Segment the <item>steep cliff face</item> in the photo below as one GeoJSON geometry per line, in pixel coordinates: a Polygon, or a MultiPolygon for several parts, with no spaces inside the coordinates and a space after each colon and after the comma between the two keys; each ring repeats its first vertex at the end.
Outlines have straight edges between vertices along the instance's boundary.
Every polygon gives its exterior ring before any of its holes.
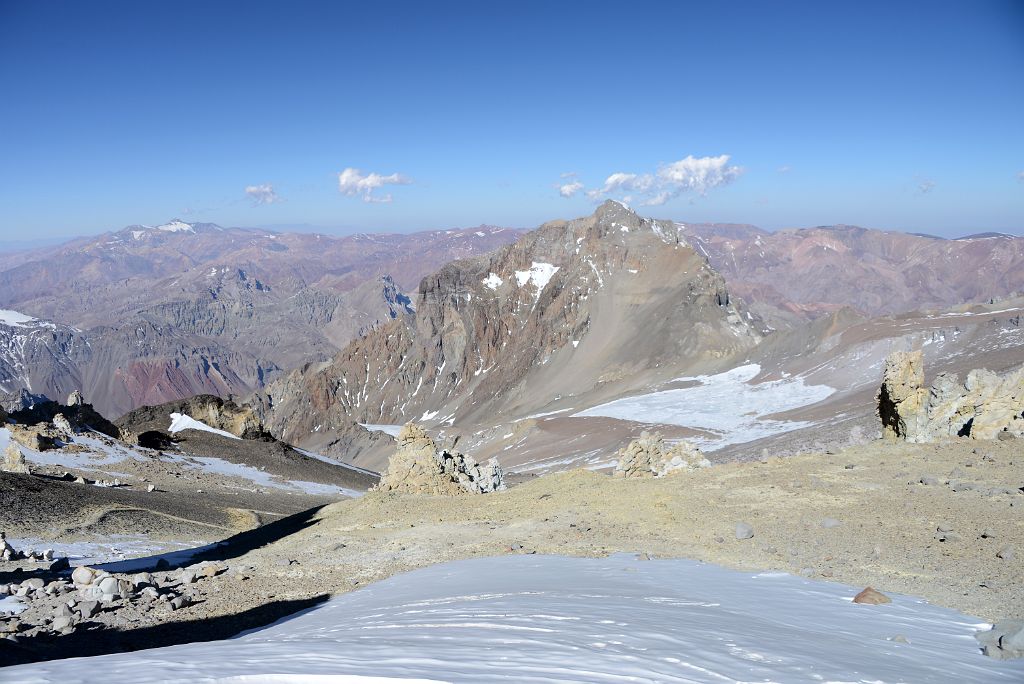
{"type": "Polygon", "coordinates": [[[354,341],[329,363],[309,365],[270,387],[257,401],[269,429],[281,438],[321,446],[352,423],[400,423],[417,419],[430,424],[486,422],[490,416],[523,414],[564,395],[625,390],[652,374],[687,368],[743,351],[758,343],[761,335],[752,318],[731,302],[723,279],[691,248],[673,223],[640,217],[618,202],[605,202],[591,217],[549,223],[490,255],[454,262],[421,280],[414,319],[395,320],[354,341]]]}

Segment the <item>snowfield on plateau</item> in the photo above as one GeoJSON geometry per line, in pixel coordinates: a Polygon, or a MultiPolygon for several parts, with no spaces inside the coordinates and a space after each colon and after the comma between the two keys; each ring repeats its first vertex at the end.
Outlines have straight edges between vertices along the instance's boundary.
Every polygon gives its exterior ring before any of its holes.
{"type": "Polygon", "coordinates": [[[828,385],[807,385],[799,376],[755,384],[750,383],[761,371],[759,364],[746,364],[715,375],[677,378],[676,382],[698,382],[694,386],[667,390],[619,399],[577,413],[572,417],[606,417],[643,423],[656,423],[701,429],[716,434],[711,438],[693,438],[692,442],[708,452],[733,444],[743,443],[808,426],[807,422],[770,419],[766,416],[818,403],[836,392],[828,385]]]}
{"type": "Polygon", "coordinates": [[[503,682],[712,682],[755,681],[906,682],[1023,681],[1024,661],[996,661],[982,655],[973,634],[989,625],[912,597],[895,595],[891,604],[872,606],[851,603],[857,588],[778,573],[739,572],[688,560],[644,560],[621,554],[595,560],[554,556],[512,556],[459,561],[430,567],[372,584],[270,626],[229,640],[13,667],[3,673],[7,684],[47,681],[86,682],[102,671],[105,684],[137,684],[168,681],[253,682],[361,681],[364,676],[400,681],[503,682]]]}

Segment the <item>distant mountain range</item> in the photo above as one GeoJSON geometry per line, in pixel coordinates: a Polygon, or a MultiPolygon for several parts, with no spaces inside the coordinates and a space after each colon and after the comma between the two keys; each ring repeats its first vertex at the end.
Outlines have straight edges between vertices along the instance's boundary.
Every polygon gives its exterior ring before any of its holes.
{"type": "MultiPolygon", "coordinates": [[[[404,234],[358,234],[345,237],[236,228],[174,220],[158,226],[138,226],[0,257],[0,392],[16,405],[20,390],[61,399],[77,388],[107,416],[200,393],[246,396],[302,370],[268,395],[276,402],[269,420],[315,429],[318,420],[343,410],[369,422],[415,418],[432,411],[507,406],[515,386],[543,359],[547,376],[565,364],[566,385],[641,377],[644,364],[687,366],[698,355],[739,343],[720,331],[738,325],[757,336],[775,329],[793,329],[849,306],[867,317],[999,299],[1024,290],[1024,238],[988,233],[954,240],[842,226],[768,232],[751,225],[651,222],[612,202],[587,219],[551,222],[511,247],[525,232],[491,226],[404,234]],[[316,379],[344,377],[365,385],[363,400],[339,399],[316,379]],[[672,307],[706,296],[718,298],[722,310],[713,321],[672,307]],[[302,391],[322,396],[324,413],[285,397],[302,391]],[[674,261],[682,247],[695,261],[674,261]],[[385,337],[367,333],[389,323],[385,337]]],[[[536,394],[524,403],[544,404],[536,394]]]]}
{"type": "Polygon", "coordinates": [[[728,281],[732,291],[775,327],[787,326],[850,306],[868,317],[914,310],[943,309],[965,302],[982,302],[1024,291],[1024,238],[994,233],[987,233],[950,240],[935,237],[883,231],[843,225],[784,230],[771,233],[746,224],[680,224],[692,243],[728,281]]]}
{"type": "Polygon", "coordinates": [[[492,226],[405,234],[359,234],[339,238],[320,234],[280,233],[174,220],[158,226],[136,226],[55,246],[0,256],[0,308],[27,315],[20,325],[0,324],[0,392],[28,391],[59,398],[81,388],[102,413],[116,416],[138,406],[177,399],[199,393],[245,395],[300,364],[328,359],[353,337],[382,321],[412,314],[411,302],[404,292],[415,287],[422,276],[449,261],[486,252],[517,239],[521,232],[492,226]]]}

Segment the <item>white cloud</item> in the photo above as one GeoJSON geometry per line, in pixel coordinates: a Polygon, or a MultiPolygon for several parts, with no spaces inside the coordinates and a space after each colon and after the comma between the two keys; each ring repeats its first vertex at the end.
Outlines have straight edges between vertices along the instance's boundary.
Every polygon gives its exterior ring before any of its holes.
{"type": "Polygon", "coordinates": [[[252,201],[254,206],[265,205],[271,204],[282,201],[271,184],[263,184],[259,185],[250,185],[245,188],[245,193],[252,201]]]}
{"type": "Polygon", "coordinates": [[[1024,183],[1024,171],[1019,171],[1017,174],[1017,178],[1018,182],[1024,183]]]}
{"type": "Polygon", "coordinates": [[[584,185],[578,181],[574,180],[568,183],[560,185],[556,185],[559,191],[560,196],[564,198],[571,198],[584,188],[584,185]]]}
{"type": "Polygon", "coordinates": [[[346,196],[360,196],[364,202],[381,203],[388,203],[392,201],[392,197],[390,193],[382,196],[374,195],[374,191],[386,185],[407,185],[413,183],[410,179],[398,173],[394,173],[386,176],[375,173],[364,174],[357,168],[347,168],[338,174],[339,191],[346,196]]]}
{"type": "Polygon", "coordinates": [[[683,159],[662,166],[654,173],[639,174],[620,172],[614,173],[607,177],[602,187],[588,191],[586,196],[598,201],[612,195],[620,196],[627,193],[629,198],[621,197],[628,202],[635,198],[640,199],[640,204],[651,206],[660,205],[686,192],[695,192],[703,197],[710,189],[730,183],[744,171],[741,167],[728,165],[730,155],[696,158],[691,155],[683,159]]]}
{"type": "Polygon", "coordinates": [[[918,191],[922,194],[928,194],[933,190],[936,185],[934,181],[926,179],[923,180],[918,183],[918,191]]]}
{"type": "Polygon", "coordinates": [[[787,165],[784,165],[777,168],[777,172],[781,174],[787,173],[791,171],[792,170],[791,166],[787,165]]]}

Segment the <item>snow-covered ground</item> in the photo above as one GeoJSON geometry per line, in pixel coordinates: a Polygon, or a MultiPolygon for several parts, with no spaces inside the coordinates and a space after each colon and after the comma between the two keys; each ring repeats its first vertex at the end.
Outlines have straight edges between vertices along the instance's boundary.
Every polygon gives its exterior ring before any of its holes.
{"type": "Polygon", "coordinates": [[[13,310],[0,309],[0,324],[2,324],[14,327],[23,327],[27,323],[31,323],[37,320],[33,317],[13,310]]]}
{"type": "Polygon", "coordinates": [[[794,377],[756,384],[749,383],[761,370],[758,364],[747,364],[716,375],[678,378],[678,382],[697,382],[694,386],[623,398],[576,413],[574,417],[607,417],[644,423],[657,423],[695,428],[716,433],[714,438],[697,438],[690,440],[707,451],[713,451],[731,444],[743,443],[807,426],[806,422],[769,419],[765,416],[821,402],[835,392],[834,388],[824,385],[807,385],[802,378],[794,377]]]}
{"type": "Polygon", "coordinates": [[[360,423],[359,425],[369,431],[375,431],[382,432],[391,436],[397,437],[403,426],[395,424],[366,424],[360,423]]]}
{"type": "Polygon", "coordinates": [[[521,556],[468,560],[434,566],[373,584],[266,628],[230,640],[7,668],[2,675],[7,684],[47,681],[89,682],[100,673],[105,684],[177,681],[260,682],[359,681],[353,677],[466,682],[826,682],[1024,682],[1024,661],[995,661],[982,655],[974,638],[979,621],[907,596],[894,595],[892,604],[876,606],[852,604],[857,588],[776,573],[739,572],[686,560],[643,561],[625,554],[599,559],[521,556]]]}
{"type": "Polygon", "coordinates": [[[197,540],[187,542],[155,541],[143,535],[109,535],[102,541],[80,542],[54,542],[32,537],[22,538],[12,538],[8,540],[16,549],[41,551],[47,549],[53,550],[56,557],[66,557],[71,565],[101,566],[112,572],[127,572],[136,567],[151,567],[153,563],[148,563],[147,559],[156,555],[167,558],[169,562],[189,558],[207,548],[201,546],[204,542],[197,540]]]}

